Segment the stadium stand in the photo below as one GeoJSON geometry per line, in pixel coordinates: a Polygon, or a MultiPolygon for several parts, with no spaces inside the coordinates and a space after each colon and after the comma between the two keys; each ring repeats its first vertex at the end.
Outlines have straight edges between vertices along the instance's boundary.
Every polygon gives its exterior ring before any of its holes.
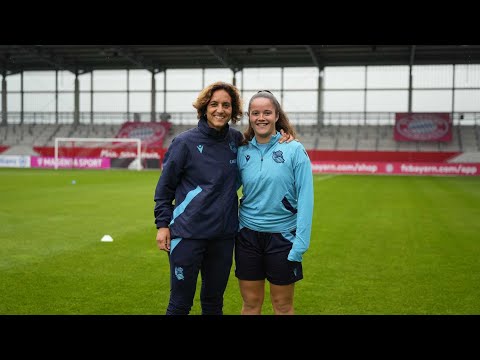
{"type": "MultiPolygon", "coordinates": [[[[291,102],[304,91],[316,111],[304,112],[289,112],[289,117],[298,130],[298,138],[309,151],[331,152],[341,159],[348,153],[351,158],[356,152],[362,159],[368,151],[374,159],[377,153],[421,154],[416,159],[432,153],[453,154],[474,154],[480,150],[480,115],[477,102],[473,100],[480,89],[477,75],[480,62],[480,45],[244,45],[110,45],[0,45],[2,88],[0,135],[0,154],[31,155],[48,152],[53,146],[55,138],[112,138],[118,136],[123,119],[143,123],[158,120],[169,120],[173,125],[163,139],[163,152],[175,135],[196,125],[196,114],[192,112],[177,113],[165,112],[170,106],[168,101],[167,70],[184,69],[201,69],[202,82],[207,70],[223,68],[232,72],[234,84],[237,80],[236,74],[241,73],[241,88],[247,97],[256,87],[245,86],[244,69],[248,79],[250,69],[281,68],[281,80],[274,91],[279,91],[282,98],[291,102]],[[400,107],[412,113],[412,108],[425,109],[421,104],[422,97],[435,98],[452,117],[453,137],[443,141],[398,141],[394,137],[395,112],[371,111],[367,109],[383,109],[387,106],[376,93],[383,90],[403,93],[408,102],[400,107]],[[293,74],[284,73],[284,68],[318,68],[318,83],[290,86],[284,86],[293,74]],[[125,70],[126,85],[103,89],[96,87],[97,70],[125,70]],[[127,99],[126,113],[93,111],[98,90],[113,99],[127,99]],[[362,74],[357,81],[341,84],[331,80],[335,78],[334,67],[354,67],[362,74]],[[363,104],[364,111],[350,112],[346,106],[344,112],[326,111],[338,96],[343,100],[353,95],[354,103],[363,104]],[[32,88],[24,78],[25,73],[47,71],[51,82],[45,89],[32,88]],[[144,96],[151,99],[150,111],[131,112],[130,95],[144,96]],[[130,88],[131,70],[148,70],[153,76],[141,87],[134,85],[130,88]],[[39,111],[29,111],[37,96],[51,101],[39,111]],[[399,72],[379,71],[385,66],[404,66],[399,72]],[[89,101],[91,111],[83,111],[80,105],[82,96],[89,101]],[[155,86],[157,73],[164,81],[164,89],[155,86]],[[65,101],[71,94],[75,97],[74,104],[65,101]],[[428,71],[429,77],[421,77],[422,69],[428,71]],[[442,75],[432,79],[431,72],[442,75]],[[459,113],[459,108],[471,112],[459,113]],[[432,90],[438,90],[438,95],[433,95],[432,90]],[[116,97],[122,92],[127,97],[116,97]],[[80,81],[71,87],[74,79],[80,81]]],[[[189,90],[172,87],[174,98],[189,90]]],[[[241,129],[246,125],[243,120],[237,128],[241,129]]],[[[317,79],[309,71],[309,79],[317,79]]]]}
{"type": "MultiPolygon", "coordinates": [[[[480,139],[478,125],[453,125],[452,140],[448,142],[428,141],[395,141],[394,136],[394,125],[351,125],[329,124],[321,126],[311,125],[299,125],[297,137],[304,145],[312,162],[313,172],[336,173],[369,173],[373,171],[381,173],[399,173],[423,171],[434,168],[436,172],[424,174],[441,175],[447,170],[447,175],[454,175],[465,170],[472,174],[480,174],[480,139]],[[444,168],[449,164],[459,164],[452,168],[444,168]]],[[[13,161],[7,156],[31,156],[32,166],[37,167],[38,159],[44,158],[43,164],[56,164],[51,160],[55,155],[54,143],[56,138],[104,138],[142,138],[142,158],[140,166],[132,166],[136,162],[134,153],[128,145],[111,142],[80,144],[79,142],[65,143],[57,156],[72,159],[78,158],[107,159],[108,163],[102,163],[101,167],[112,168],[160,169],[166,151],[173,138],[182,132],[192,128],[193,124],[176,124],[168,122],[127,122],[120,124],[12,124],[0,127],[0,159],[3,155],[3,163],[9,164],[13,161]]],[[[241,131],[245,130],[245,125],[237,124],[233,126],[241,131]]]]}
{"type": "MultiPolygon", "coordinates": [[[[478,125],[454,125],[453,130],[453,137],[451,142],[423,142],[419,141],[401,142],[393,140],[393,125],[327,125],[319,127],[315,125],[303,125],[298,132],[298,138],[308,150],[362,151],[370,151],[445,152],[475,152],[480,151],[480,130],[478,125]]],[[[69,124],[10,124],[5,126],[0,126],[0,144],[3,149],[1,153],[6,154],[7,148],[9,154],[24,155],[33,153],[30,148],[41,147],[53,147],[55,137],[75,137],[112,138],[117,136],[123,124],[116,125],[96,124],[81,124],[77,125],[69,124]]],[[[177,125],[173,124],[165,136],[162,147],[167,148],[173,138],[180,133],[194,126],[189,124],[183,124],[177,125]]],[[[235,128],[243,131],[244,125],[236,125],[235,128]]]]}

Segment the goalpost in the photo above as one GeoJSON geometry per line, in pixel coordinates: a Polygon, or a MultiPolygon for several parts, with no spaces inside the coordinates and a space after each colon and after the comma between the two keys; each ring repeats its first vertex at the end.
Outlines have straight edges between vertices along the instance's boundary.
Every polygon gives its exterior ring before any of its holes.
{"type": "Polygon", "coordinates": [[[141,138],[66,138],[60,137],[55,139],[55,143],[54,150],[55,151],[54,158],[54,168],[58,170],[59,147],[60,143],[65,143],[67,142],[72,143],[79,142],[102,143],[136,143],[136,156],[135,158],[137,170],[142,170],[141,161],[141,138]]]}

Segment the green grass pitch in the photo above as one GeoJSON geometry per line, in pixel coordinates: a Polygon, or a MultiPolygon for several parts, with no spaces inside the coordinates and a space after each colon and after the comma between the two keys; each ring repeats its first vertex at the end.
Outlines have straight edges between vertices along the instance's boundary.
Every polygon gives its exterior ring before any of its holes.
{"type": "MultiPolygon", "coordinates": [[[[296,314],[480,314],[480,177],[429,177],[338,175],[315,175],[315,205],[311,245],[304,258],[304,279],[296,284],[295,293],[296,314]]],[[[168,257],[156,247],[153,217],[153,195],[159,171],[0,169],[0,314],[164,314],[169,296],[168,257]],[[114,240],[111,244],[99,241],[104,234],[110,234],[114,240]]],[[[225,296],[224,314],[240,314],[241,300],[233,268],[225,296]]],[[[267,285],[263,314],[272,314],[267,285]]],[[[198,290],[191,314],[200,314],[198,290]]]]}

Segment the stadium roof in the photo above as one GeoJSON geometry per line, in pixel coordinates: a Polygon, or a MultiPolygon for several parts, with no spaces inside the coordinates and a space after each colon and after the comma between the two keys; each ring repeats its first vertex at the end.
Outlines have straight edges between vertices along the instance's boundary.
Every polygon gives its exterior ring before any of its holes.
{"type": "Polygon", "coordinates": [[[337,66],[389,65],[480,64],[480,45],[0,45],[0,75],[8,75],[24,71],[65,70],[80,74],[94,70],[145,69],[156,72],[167,69],[228,68],[235,72],[244,68],[261,67],[314,67],[337,66]]]}

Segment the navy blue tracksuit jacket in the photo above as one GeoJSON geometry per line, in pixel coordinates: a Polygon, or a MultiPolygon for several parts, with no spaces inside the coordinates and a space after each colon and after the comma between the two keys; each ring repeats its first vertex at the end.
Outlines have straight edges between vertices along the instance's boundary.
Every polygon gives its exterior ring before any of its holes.
{"type": "Polygon", "coordinates": [[[221,132],[209,127],[205,115],[198,121],[198,127],[185,131],[174,138],[164,157],[162,173],[157,184],[154,197],[155,205],[154,212],[156,227],[170,227],[171,238],[191,238],[206,239],[235,233],[238,229],[238,208],[237,185],[238,170],[237,163],[237,150],[242,138],[242,134],[228,125],[221,132]]]}

